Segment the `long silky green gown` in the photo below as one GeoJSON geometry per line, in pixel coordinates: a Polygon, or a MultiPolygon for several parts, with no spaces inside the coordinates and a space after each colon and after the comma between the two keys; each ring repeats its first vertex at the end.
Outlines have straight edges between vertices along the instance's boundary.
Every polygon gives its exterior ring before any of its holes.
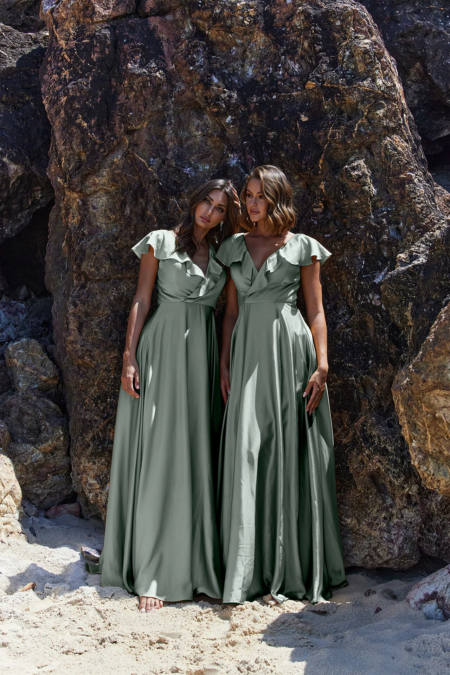
{"type": "Polygon", "coordinates": [[[222,595],[222,570],[215,503],[216,484],[213,468],[217,464],[223,408],[220,390],[214,308],[226,280],[226,272],[216,260],[212,246],[206,276],[186,253],[175,252],[175,237],[169,230],[156,230],[147,235],[131,249],[139,258],[152,246],[159,263],[157,277],[158,307],[141,331],[136,352],[140,375],[140,398],[134,398],[121,387],[117,407],[104,547],[98,563],[85,563],[89,572],[102,574],[100,586],[119,586],[138,596],[150,596],[173,602],[192,599],[196,594],[203,593],[216,599],[222,595]]]}
{"type": "Polygon", "coordinates": [[[315,239],[298,233],[268,258],[259,271],[255,267],[242,234],[236,234],[224,241],[216,256],[229,269],[238,292],[239,316],[232,335],[230,365],[230,392],[225,412],[220,453],[219,501],[222,551],[225,568],[224,603],[240,603],[271,593],[278,601],[307,598],[314,603],[331,598],[331,590],[346,586],[337,509],[332,426],[327,389],[312,416],[306,412],[307,397],[302,396],[310,377],[317,367],[317,359],[311,331],[295,305],[300,284],[300,266],[312,264],[314,255],[322,263],[332,254],[315,239]]]}

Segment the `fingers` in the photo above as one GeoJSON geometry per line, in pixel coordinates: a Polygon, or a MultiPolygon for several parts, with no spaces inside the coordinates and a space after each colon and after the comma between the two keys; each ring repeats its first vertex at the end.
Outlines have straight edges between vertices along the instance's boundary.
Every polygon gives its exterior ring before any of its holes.
{"type": "Polygon", "coordinates": [[[221,385],[221,391],[224,402],[226,405],[228,396],[226,386],[224,382],[222,380],[221,385]]]}
{"type": "Polygon", "coordinates": [[[133,379],[130,375],[130,377],[122,378],[121,382],[123,388],[126,392],[127,393],[135,398],[139,398],[139,394],[136,393],[133,387],[133,379]]]}
{"type": "Polygon", "coordinates": [[[227,402],[230,391],[230,381],[229,374],[223,374],[221,377],[221,390],[225,405],[227,402]]]}
{"type": "Polygon", "coordinates": [[[312,385],[313,391],[309,400],[306,407],[306,411],[310,414],[312,414],[319,404],[325,390],[325,384],[319,385],[315,380],[311,383],[312,385]]]}
{"type": "Polygon", "coordinates": [[[135,388],[139,390],[140,383],[140,379],[139,372],[136,368],[134,375],[134,384],[135,388]]]}

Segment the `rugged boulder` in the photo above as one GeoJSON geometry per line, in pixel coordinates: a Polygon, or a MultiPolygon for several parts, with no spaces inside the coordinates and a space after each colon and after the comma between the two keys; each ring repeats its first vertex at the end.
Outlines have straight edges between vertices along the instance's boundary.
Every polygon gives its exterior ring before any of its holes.
{"type": "Polygon", "coordinates": [[[450,317],[450,303],[439,314],[428,336],[415,359],[396,376],[393,386],[393,394],[403,433],[408,442],[412,459],[425,485],[436,492],[450,497],[450,317]]]}
{"type": "Polygon", "coordinates": [[[17,393],[7,399],[0,407],[0,418],[7,424],[11,437],[11,442],[7,451],[4,451],[13,462],[16,476],[25,497],[38,508],[44,510],[69,498],[73,492],[70,475],[69,442],[67,421],[60,408],[41,393],[30,389],[23,393],[17,393]]]}
{"type": "Polygon", "coordinates": [[[401,567],[413,565],[422,550],[441,556],[450,551],[450,524],[437,513],[449,513],[450,501],[424,487],[403,437],[391,393],[393,378],[417,353],[450,292],[449,275],[437,278],[448,260],[448,224],[443,210],[445,201],[430,175],[413,118],[407,106],[396,68],[370,15],[360,4],[349,0],[240,1],[210,0],[109,1],[47,0],[40,12],[50,31],[50,44],[41,71],[43,98],[52,129],[49,175],[56,193],[47,254],[47,285],[54,295],[53,321],[57,360],[62,370],[69,408],[73,476],[85,516],[106,512],[111,448],[127,317],[139,267],[130,247],[153,228],[174,226],[186,202],[186,194],[209,177],[226,176],[240,186],[245,175],[257,164],[270,163],[283,167],[295,187],[298,228],[322,241],[334,254],[323,268],[324,300],[328,320],[331,370],[329,384],[334,424],[341,524],[347,564],[401,567]]]}
{"type": "Polygon", "coordinates": [[[56,366],[48,357],[37,340],[24,339],[10,343],[5,351],[5,358],[10,378],[16,391],[25,391],[29,388],[37,389],[43,391],[50,390],[58,386],[59,382],[59,375],[56,366]]]}
{"type": "Polygon", "coordinates": [[[390,54],[395,58],[404,90],[407,103],[413,115],[426,150],[430,154],[439,153],[450,148],[450,71],[448,64],[450,33],[450,6],[444,2],[431,3],[427,0],[361,0],[378,25],[390,54]]]}
{"type": "Polygon", "coordinates": [[[23,536],[26,538],[19,521],[22,514],[21,508],[22,492],[14,471],[14,467],[10,458],[5,454],[9,449],[10,439],[8,430],[4,422],[0,421],[0,541],[5,541],[8,536],[23,536]]]}
{"type": "MultiPolygon", "coordinates": [[[[53,197],[53,189],[46,174],[50,136],[50,128],[42,100],[39,79],[39,72],[48,43],[48,31],[44,28],[36,32],[22,32],[10,26],[0,23],[0,243],[15,234],[27,224],[35,211],[49,202],[53,197]]],[[[10,8],[3,3],[0,12],[0,22],[7,19],[8,10],[18,9],[19,3],[15,3],[16,7],[9,1],[10,8]]],[[[26,3],[21,3],[23,10],[26,3]]]]}

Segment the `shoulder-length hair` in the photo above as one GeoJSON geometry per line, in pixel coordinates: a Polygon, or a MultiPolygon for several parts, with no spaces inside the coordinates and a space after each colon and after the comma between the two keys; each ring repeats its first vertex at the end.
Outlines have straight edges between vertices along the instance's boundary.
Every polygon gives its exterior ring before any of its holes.
{"type": "Polygon", "coordinates": [[[271,165],[263,165],[256,167],[246,178],[240,196],[243,207],[241,212],[240,225],[245,229],[249,231],[253,230],[255,225],[252,221],[245,205],[248,184],[251,179],[257,179],[261,181],[261,191],[268,203],[267,220],[270,228],[273,234],[282,234],[286,232],[294,226],[296,221],[296,215],[292,204],[293,198],[293,190],[285,175],[278,167],[271,165]]]}
{"type": "Polygon", "coordinates": [[[193,231],[195,220],[195,212],[196,208],[208,195],[211,191],[216,189],[222,191],[227,197],[228,202],[225,216],[223,222],[219,225],[209,230],[205,237],[207,242],[217,249],[225,239],[240,230],[239,220],[240,216],[240,207],[239,198],[235,189],[230,181],[223,179],[214,179],[207,182],[194,191],[190,198],[189,203],[188,211],[181,222],[173,228],[177,237],[177,243],[176,250],[185,251],[191,258],[195,253],[197,249],[193,239],[193,231]]]}

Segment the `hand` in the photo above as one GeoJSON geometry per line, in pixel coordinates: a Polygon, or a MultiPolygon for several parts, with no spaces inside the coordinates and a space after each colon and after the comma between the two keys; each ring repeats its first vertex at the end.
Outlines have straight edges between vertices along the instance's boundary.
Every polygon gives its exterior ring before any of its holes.
{"type": "Polygon", "coordinates": [[[221,363],[220,370],[220,385],[222,394],[225,404],[227,403],[229,392],[230,394],[230,382],[229,367],[221,363]]]}
{"type": "Polygon", "coordinates": [[[139,398],[139,394],[137,394],[133,386],[133,382],[136,389],[139,389],[139,368],[137,362],[135,358],[131,358],[124,360],[121,378],[121,384],[123,388],[127,393],[136,398],[139,398]]]}
{"type": "Polygon", "coordinates": [[[305,410],[310,414],[312,414],[319,404],[325,390],[327,371],[319,367],[312,375],[304,392],[303,397],[307,396],[311,391],[312,393],[305,410]]]}

